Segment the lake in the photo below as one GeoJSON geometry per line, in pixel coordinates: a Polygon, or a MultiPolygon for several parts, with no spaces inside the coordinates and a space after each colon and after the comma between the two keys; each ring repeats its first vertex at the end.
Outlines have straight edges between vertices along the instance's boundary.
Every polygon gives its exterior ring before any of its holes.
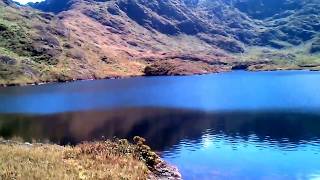
{"type": "Polygon", "coordinates": [[[85,141],[97,140],[116,137],[130,139],[137,135],[144,137],[152,148],[160,153],[161,157],[170,163],[179,167],[184,179],[320,179],[320,73],[305,71],[290,71],[256,72],[234,71],[235,72],[196,76],[174,77],[142,77],[114,80],[81,81],[68,83],[56,83],[38,86],[0,88],[0,136],[7,138],[20,137],[27,141],[55,142],[61,144],[75,144],[85,141]]]}

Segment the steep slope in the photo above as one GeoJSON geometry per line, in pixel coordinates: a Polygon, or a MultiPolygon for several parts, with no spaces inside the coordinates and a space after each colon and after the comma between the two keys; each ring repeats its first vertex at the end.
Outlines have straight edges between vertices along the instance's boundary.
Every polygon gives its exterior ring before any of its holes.
{"type": "Polygon", "coordinates": [[[66,40],[67,33],[64,30],[63,24],[59,23],[54,17],[53,15],[32,10],[33,9],[18,6],[10,1],[0,1],[0,71],[0,84],[5,84],[25,82],[29,83],[37,81],[47,81],[56,80],[59,75],[58,71],[63,71],[63,51],[62,42],[66,40]]]}
{"type": "Polygon", "coordinates": [[[230,4],[231,4],[237,8],[241,11],[246,13],[247,14],[252,18],[257,19],[265,19],[274,16],[274,15],[283,13],[285,11],[294,11],[303,7],[305,0],[228,0],[230,4]]]}
{"type": "MultiPolygon", "coordinates": [[[[318,0],[306,0],[302,1],[292,0],[279,0],[280,6],[276,3],[272,4],[268,4],[267,1],[261,1],[264,6],[261,10],[268,10],[271,12],[265,15],[262,21],[265,26],[259,35],[260,40],[256,45],[261,47],[249,47],[245,56],[246,60],[250,59],[254,60],[269,59],[277,64],[284,65],[295,68],[303,68],[307,67],[315,70],[319,69],[320,57],[317,43],[320,36],[320,10],[319,12],[320,4],[318,0]]],[[[258,19],[262,16],[256,16],[245,11],[244,13],[248,13],[251,18],[258,19]]]]}
{"type": "MultiPolygon", "coordinates": [[[[71,0],[64,2],[65,6],[61,7],[61,3],[55,2],[58,0],[48,0],[41,3],[34,3],[30,5],[45,11],[53,12],[58,14],[63,11],[76,11],[87,16],[105,26],[116,28],[121,25],[120,21],[126,21],[130,22],[130,28],[135,28],[138,26],[152,33],[157,32],[169,36],[187,35],[196,37],[208,43],[216,46],[221,49],[231,52],[239,53],[244,51],[241,41],[247,41],[254,36],[255,22],[239,11],[222,0],[206,1],[192,5],[186,0],[167,0],[163,1],[153,0],[149,1],[143,0],[119,0],[105,1],[71,0]]],[[[123,29],[117,29],[122,31],[123,29]]]]}
{"type": "MultiPolygon", "coordinates": [[[[196,9],[191,8],[180,0],[153,1],[141,0],[90,1],[80,0],[68,1],[68,8],[64,7],[59,9],[60,5],[51,0],[41,3],[33,4],[32,6],[44,10],[48,10],[57,14],[61,21],[71,31],[71,39],[74,43],[83,42],[86,48],[83,52],[88,53],[93,50],[95,52],[89,56],[91,60],[96,59],[96,61],[103,59],[107,60],[111,64],[116,64],[122,72],[131,67],[126,63],[122,65],[118,62],[125,59],[131,62],[141,63],[142,73],[144,72],[144,67],[151,63],[157,70],[156,74],[189,74],[215,72],[229,69],[232,67],[227,64],[235,61],[232,53],[237,53],[244,52],[244,44],[238,39],[248,40],[249,36],[243,34],[250,34],[252,38],[254,35],[252,23],[249,18],[237,11],[230,11],[230,7],[226,4],[211,6],[221,12],[218,12],[208,8],[200,7],[196,9]],[[248,27],[249,30],[238,31],[242,27],[248,27]],[[227,12],[222,16],[219,14],[222,12],[227,12]],[[51,7],[51,10],[47,8],[42,7],[51,7]]],[[[152,68],[147,68],[145,73],[153,75],[152,68]]]]}
{"type": "MultiPolygon", "coordinates": [[[[152,70],[156,74],[173,74],[187,72],[193,73],[197,72],[204,73],[203,64],[200,69],[194,64],[194,60],[199,60],[207,62],[214,59],[219,61],[214,64],[228,64],[235,61],[250,61],[249,66],[257,63],[259,68],[262,62],[264,68],[275,68],[269,64],[285,68],[301,68],[318,64],[319,57],[317,49],[317,41],[319,37],[320,11],[318,11],[320,4],[317,0],[257,0],[166,0],[162,1],[154,0],[149,1],[143,0],[137,0],[85,1],[74,0],[69,2],[68,10],[64,7],[59,10],[50,10],[56,13],[66,10],[75,11],[101,24],[105,27],[115,29],[115,31],[111,31],[113,37],[119,31],[122,37],[116,44],[129,43],[129,49],[139,48],[143,55],[135,54],[136,59],[161,60],[170,60],[170,62],[164,61],[154,63],[152,68],[147,68],[147,73],[152,74],[152,70]],[[216,58],[216,54],[210,52],[218,52],[228,57],[225,61],[220,55],[216,58]],[[144,52],[151,47],[153,48],[151,57],[144,52]],[[146,47],[136,42],[136,39],[146,43],[146,47]],[[163,37],[154,39],[145,37],[152,36],[158,38],[157,34],[163,37]],[[130,44],[133,39],[136,46],[132,48],[130,44]],[[157,48],[160,41],[163,48],[157,48]],[[172,59],[179,60],[172,63],[172,59]],[[185,60],[192,60],[192,64],[185,60]],[[142,30],[145,34],[139,34],[142,30]]],[[[34,8],[50,3],[46,7],[56,8],[55,0],[48,0],[43,3],[34,4],[34,8]]],[[[229,69],[229,67],[219,69],[229,69]]]]}
{"type": "Polygon", "coordinates": [[[29,7],[19,6],[9,0],[0,0],[0,33],[1,43],[0,84],[41,82],[52,81],[64,81],[76,79],[88,79],[145,75],[175,75],[198,74],[236,69],[264,70],[273,69],[294,69],[307,68],[318,69],[320,64],[320,10],[320,4],[315,0],[280,0],[276,1],[264,0],[128,0],[49,0],[39,3],[33,3],[29,5],[42,11],[35,10],[29,7]]]}
{"type": "Polygon", "coordinates": [[[96,53],[99,51],[97,45],[92,42],[90,38],[83,40],[73,33],[64,23],[63,16],[59,17],[52,14],[45,13],[26,7],[18,5],[8,0],[4,1],[0,0],[0,5],[0,67],[1,71],[0,76],[0,84],[6,85],[9,84],[17,84],[36,83],[58,81],[65,81],[77,79],[89,79],[111,77],[138,75],[142,75],[144,67],[140,62],[131,61],[127,58],[120,59],[116,62],[102,54],[96,53]],[[85,43],[88,41],[93,43],[85,43]]]}

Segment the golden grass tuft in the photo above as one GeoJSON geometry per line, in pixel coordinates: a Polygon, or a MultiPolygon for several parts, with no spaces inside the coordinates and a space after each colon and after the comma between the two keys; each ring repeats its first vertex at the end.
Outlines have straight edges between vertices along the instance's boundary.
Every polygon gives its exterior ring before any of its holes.
{"type": "Polygon", "coordinates": [[[124,140],[119,140],[114,142],[108,141],[102,142],[86,143],[73,147],[66,147],[55,145],[12,143],[0,143],[0,179],[57,179],[61,180],[66,179],[136,179],[147,179],[148,175],[150,172],[144,161],[140,159],[135,146],[124,140]]]}

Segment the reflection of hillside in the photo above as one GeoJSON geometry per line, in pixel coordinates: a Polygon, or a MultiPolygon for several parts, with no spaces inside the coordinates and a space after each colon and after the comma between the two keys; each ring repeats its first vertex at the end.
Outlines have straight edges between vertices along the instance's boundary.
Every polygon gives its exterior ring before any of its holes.
{"type": "Polygon", "coordinates": [[[8,137],[13,136],[21,136],[28,140],[33,139],[48,139],[51,141],[61,143],[77,143],[81,141],[99,139],[103,136],[107,138],[117,137],[124,138],[131,138],[136,135],[145,137],[153,148],[160,150],[176,145],[181,139],[197,140],[202,136],[205,131],[209,129],[214,133],[221,133],[230,137],[239,137],[246,141],[250,135],[254,134],[261,140],[267,139],[276,141],[280,143],[284,138],[291,143],[296,143],[320,138],[320,115],[312,114],[276,112],[269,113],[267,112],[242,112],[206,113],[197,111],[173,109],[145,108],[142,109],[136,108],[134,109],[123,109],[95,112],[90,112],[68,113],[49,116],[37,116],[9,115],[0,117],[0,135],[8,137]]]}

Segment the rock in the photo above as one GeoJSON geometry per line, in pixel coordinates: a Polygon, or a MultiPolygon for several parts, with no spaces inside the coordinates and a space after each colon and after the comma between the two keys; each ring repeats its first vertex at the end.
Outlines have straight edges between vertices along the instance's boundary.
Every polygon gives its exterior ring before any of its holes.
{"type": "Polygon", "coordinates": [[[102,58],[101,56],[101,61],[107,64],[115,64],[118,62],[110,57],[104,56],[102,58]]]}
{"type": "Polygon", "coordinates": [[[164,61],[158,61],[150,65],[146,66],[144,72],[146,76],[156,76],[179,75],[183,75],[200,74],[204,74],[209,72],[205,70],[192,65],[195,65],[188,62],[183,62],[176,60],[166,60],[164,61]]]}
{"type": "Polygon", "coordinates": [[[150,174],[148,179],[152,180],[156,179],[160,179],[175,180],[180,180],[183,178],[182,177],[177,167],[172,166],[168,164],[160,158],[157,154],[153,152],[149,146],[145,145],[146,140],[144,138],[137,136],[136,135],[133,139],[138,149],[138,152],[143,160],[145,161],[148,167],[152,173],[150,174]]]}
{"type": "Polygon", "coordinates": [[[186,75],[203,74],[228,71],[231,69],[228,65],[221,62],[212,62],[211,65],[207,63],[200,61],[187,61],[185,60],[183,61],[175,59],[171,59],[173,60],[165,60],[157,61],[149,65],[145,68],[144,72],[146,76],[182,76],[186,75]]]}
{"type": "Polygon", "coordinates": [[[273,62],[269,61],[249,61],[245,62],[235,62],[231,64],[232,68],[232,70],[246,70],[261,69],[266,66],[271,65],[273,65],[273,62]]]}
{"type": "Polygon", "coordinates": [[[154,176],[156,177],[150,177],[150,179],[173,180],[182,180],[182,176],[177,167],[170,165],[164,161],[159,162],[154,168],[154,176]]]}
{"type": "Polygon", "coordinates": [[[8,65],[13,65],[17,64],[17,60],[11,57],[5,56],[0,55],[0,63],[8,65]]]}

